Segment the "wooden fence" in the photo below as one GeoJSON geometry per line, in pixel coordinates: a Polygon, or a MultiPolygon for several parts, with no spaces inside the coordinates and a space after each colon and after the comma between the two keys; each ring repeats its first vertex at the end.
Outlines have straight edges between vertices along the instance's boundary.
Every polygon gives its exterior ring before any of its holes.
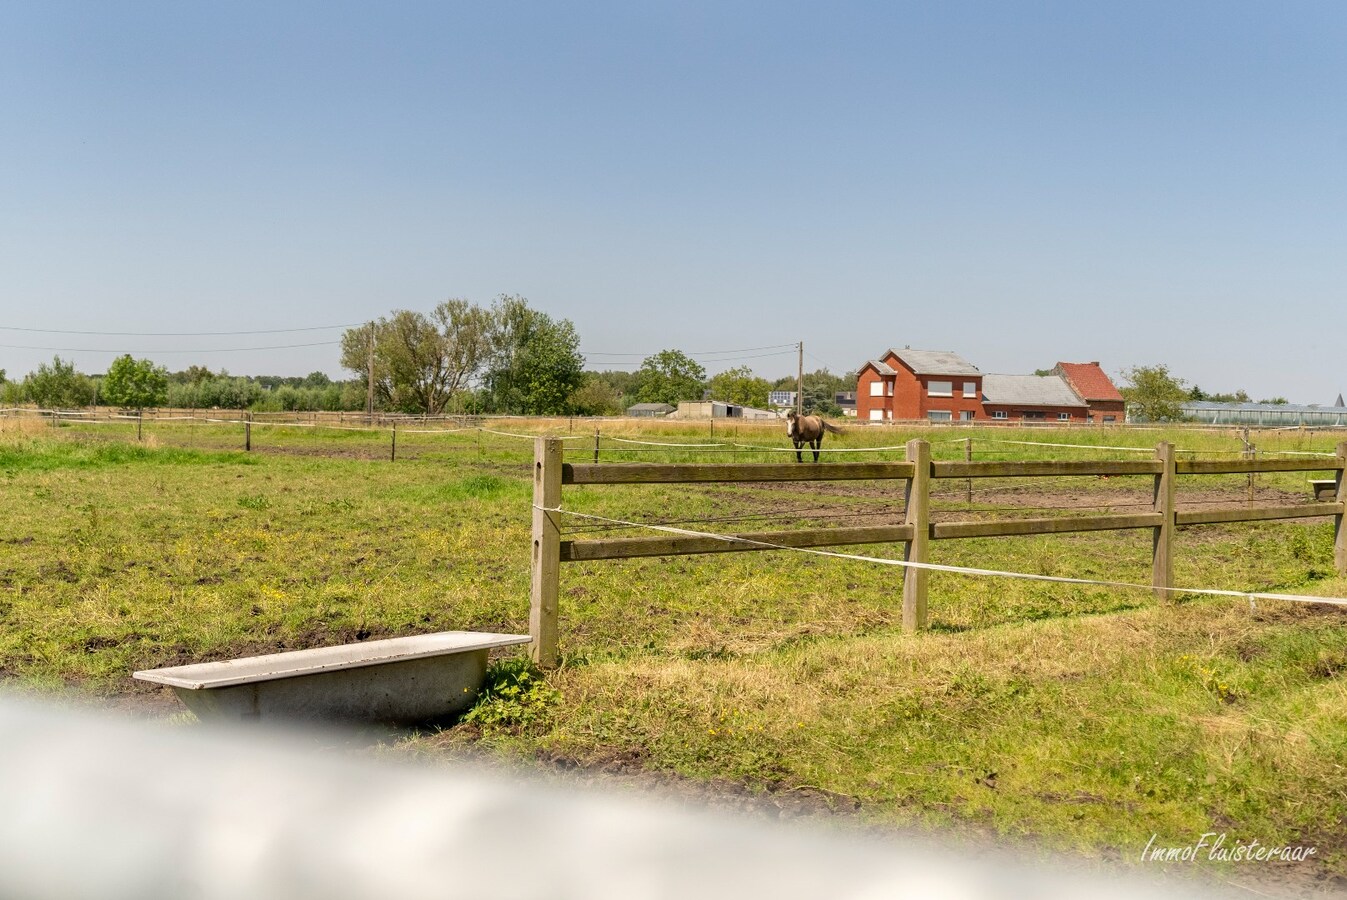
{"type": "MultiPolygon", "coordinates": [[[[1154,459],[1085,461],[932,461],[929,442],[918,439],[906,443],[906,461],[762,464],[563,463],[561,439],[539,438],[535,442],[530,629],[533,659],[541,666],[555,666],[558,652],[558,604],[560,563],[628,558],[903,542],[907,562],[929,563],[930,541],[977,537],[1016,536],[1127,529],[1151,529],[1153,539],[1152,584],[1162,600],[1173,586],[1173,545],[1177,526],[1331,516],[1335,519],[1335,563],[1338,573],[1347,574],[1347,534],[1342,525],[1347,502],[1347,442],[1339,443],[1335,458],[1180,460],[1169,442],[1158,444],[1154,459]],[[743,541],[683,535],[577,541],[561,540],[560,515],[563,485],[817,481],[892,480],[905,482],[905,522],[897,525],[741,533],[725,536],[743,541]],[[1150,512],[954,522],[930,522],[931,481],[949,479],[1152,475],[1153,504],[1150,512]],[[1250,505],[1213,509],[1179,509],[1177,502],[1177,475],[1197,475],[1323,471],[1332,472],[1337,487],[1334,501],[1287,505],[1250,505]]],[[[927,569],[903,568],[903,628],[917,630],[927,627],[927,569]]]]}

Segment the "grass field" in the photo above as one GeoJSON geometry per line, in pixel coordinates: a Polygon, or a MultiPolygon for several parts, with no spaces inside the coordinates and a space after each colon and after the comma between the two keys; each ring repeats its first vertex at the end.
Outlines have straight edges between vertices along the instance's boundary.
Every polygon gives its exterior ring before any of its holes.
{"type": "MultiPolygon", "coordinates": [[[[402,740],[400,751],[452,755],[469,748],[738,781],[759,790],[806,787],[860,802],[865,820],[1028,838],[1036,845],[1132,860],[1151,837],[1174,846],[1213,830],[1269,844],[1315,844],[1323,871],[1347,876],[1347,618],[1335,607],[1191,597],[1160,604],[1149,591],[931,575],[929,634],[900,631],[901,573],[893,567],[797,554],[750,553],[573,564],[562,567],[562,667],[539,684],[520,672],[467,724],[402,740]]],[[[0,434],[0,671],[14,687],[122,696],[145,690],[128,677],[136,669],[442,629],[527,631],[531,443],[501,434],[398,434],[398,462],[387,461],[388,433],[257,427],[253,454],[241,453],[237,426],[153,425],[140,445],[122,426],[49,428],[21,420],[0,434]]],[[[567,488],[566,507],[629,521],[677,521],[702,530],[743,530],[900,521],[902,483],[567,488]]],[[[1333,573],[1331,522],[1321,520],[1181,529],[1175,579],[1184,585],[1347,597],[1347,581],[1333,573]]],[[[961,459],[970,433],[978,459],[1144,457],[1141,453],[999,443],[1017,441],[1147,447],[1162,439],[1209,456],[1243,449],[1235,433],[1177,430],[852,429],[829,448],[896,447],[914,435],[932,439],[936,458],[961,459]]],[[[945,541],[932,545],[934,562],[1147,583],[1151,548],[1147,532],[1101,532],[1071,536],[945,541]]],[[[1149,477],[978,483],[970,505],[962,482],[940,484],[936,518],[1068,514],[1074,509],[1127,511],[1150,503],[1149,477]]],[[[783,461],[781,430],[717,425],[716,448],[661,448],[615,441],[712,442],[707,425],[602,423],[602,459],[783,461]]],[[[1179,504],[1243,502],[1244,475],[1180,479],[1179,504]]],[[[1284,431],[1255,436],[1261,452],[1331,452],[1337,436],[1284,431]]],[[[1258,477],[1259,500],[1310,500],[1304,473],[1258,477]]],[[[549,426],[576,439],[567,459],[593,460],[593,423],[558,420],[549,426]]],[[[896,559],[902,548],[872,545],[848,551],[896,559]]],[[[901,452],[873,451],[844,459],[901,458],[901,452]]],[[[497,431],[523,433],[529,424],[501,422],[497,431]]]]}

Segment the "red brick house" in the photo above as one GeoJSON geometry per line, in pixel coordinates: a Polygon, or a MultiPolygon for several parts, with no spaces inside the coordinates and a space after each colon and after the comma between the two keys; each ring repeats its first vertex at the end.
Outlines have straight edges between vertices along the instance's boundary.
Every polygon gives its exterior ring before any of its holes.
{"type": "Polygon", "coordinates": [[[1081,424],[1125,421],[1124,399],[1097,363],[1059,363],[1049,376],[985,374],[953,351],[887,350],[879,359],[866,362],[859,370],[856,397],[856,417],[862,421],[927,420],[935,422],[963,421],[1054,422],[1081,424]]]}
{"type": "Polygon", "coordinates": [[[857,418],[863,421],[877,421],[927,419],[934,421],[969,421],[983,417],[982,396],[982,373],[974,366],[952,351],[888,350],[880,359],[867,362],[859,371],[856,398],[857,418]]]}
{"type": "Polygon", "coordinates": [[[1102,369],[1098,361],[1085,363],[1074,363],[1058,362],[1053,372],[1062,377],[1071,388],[1088,406],[1087,421],[1099,423],[1125,422],[1126,418],[1125,400],[1117,388],[1102,369]]]}

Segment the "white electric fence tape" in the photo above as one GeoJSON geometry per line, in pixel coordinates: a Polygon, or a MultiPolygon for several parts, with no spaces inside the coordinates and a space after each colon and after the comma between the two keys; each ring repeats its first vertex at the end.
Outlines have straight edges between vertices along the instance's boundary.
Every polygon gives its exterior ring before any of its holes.
{"type": "Polygon", "coordinates": [[[639,523],[567,510],[560,507],[546,508],[534,505],[534,509],[627,527],[652,530],[689,537],[710,538],[727,542],[853,561],[966,575],[1082,585],[1125,588],[1183,594],[1235,597],[1252,601],[1262,599],[1341,606],[1347,606],[1347,598],[1343,598],[1205,588],[1163,587],[1138,583],[1045,575],[881,558],[809,548],[792,547],[734,536],[652,524],[639,523]]]}

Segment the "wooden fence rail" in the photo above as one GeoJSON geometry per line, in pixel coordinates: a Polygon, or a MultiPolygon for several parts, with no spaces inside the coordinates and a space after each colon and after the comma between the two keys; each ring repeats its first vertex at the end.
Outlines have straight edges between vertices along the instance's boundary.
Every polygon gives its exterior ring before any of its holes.
{"type": "MultiPolygon", "coordinates": [[[[902,542],[907,562],[929,562],[930,542],[952,539],[1070,533],[1106,530],[1145,529],[1152,530],[1152,584],[1159,598],[1166,598],[1173,584],[1173,547],[1177,526],[1332,516],[1335,521],[1335,564],[1339,573],[1347,574],[1347,532],[1342,525],[1347,504],[1347,442],[1340,443],[1333,459],[1276,459],[1178,460],[1171,444],[1162,441],[1151,460],[1029,461],[931,461],[929,442],[914,439],[906,445],[906,461],[811,464],[666,464],[641,463],[563,464],[561,439],[541,437],[535,441],[532,586],[530,623],[533,659],[545,668],[557,664],[559,577],[562,563],[656,556],[740,552],[902,542]],[[847,480],[902,480],[905,486],[904,524],[740,533],[721,538],[687,535],[573,541],[561,539],[560,512],[563,485],[832,481],[847,480]],[[1152,475],[1153,501],[1151,512],[955,522],[930,521],[931,482],[942,479],[1152,475]],[[1336,491],[1332,502],[1194,510],[1178,509],[1177,476],[1272,472],[1333,472],[1336,491]]],[[[928,569],[903,569],[903,625],[911,631],[926,628],[928,569]]]]}

